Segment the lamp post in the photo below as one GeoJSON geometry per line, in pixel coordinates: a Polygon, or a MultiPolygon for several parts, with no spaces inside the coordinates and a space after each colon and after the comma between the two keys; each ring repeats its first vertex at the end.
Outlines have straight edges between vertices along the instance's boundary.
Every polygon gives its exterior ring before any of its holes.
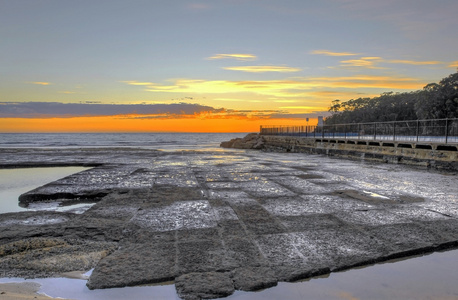
{"type": "Polygon", "coordinates": [[[307,125],[306,128],[306,137],[308,137],[308,126],[309,118],[306,118],[307,125]]]}

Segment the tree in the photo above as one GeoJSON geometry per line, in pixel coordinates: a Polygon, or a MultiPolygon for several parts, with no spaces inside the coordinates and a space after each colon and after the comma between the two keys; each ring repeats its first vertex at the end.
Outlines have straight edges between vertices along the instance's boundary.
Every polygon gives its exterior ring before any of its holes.
{"type": "Polygon", "coordinates": [[[419,98],[415,105],[416,114],[419,119],[455,118],[458,118],[458,72],[457,72],[441,80],[439,84],[431,83],[425,86],[419,96],[419,98]]]}
{"type": "Polygon", "coordinates": [[[431,83],[425,86],[422,90],[405,93],[396,93],[390,92],[384,93],[377,97],[371,98],[363,98],[353,99],[343,102],[339,100],[334,100],[329,110],[333,115],[325,119],[325,124],[342,124],[346,123],[379,122],[408,120],[427,119],[458,118],[458,72],[443,79],[438,83],[431,83]]]}

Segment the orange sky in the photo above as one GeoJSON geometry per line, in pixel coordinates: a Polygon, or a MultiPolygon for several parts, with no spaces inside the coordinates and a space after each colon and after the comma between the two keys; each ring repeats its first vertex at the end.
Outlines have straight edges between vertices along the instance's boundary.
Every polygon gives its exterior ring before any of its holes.
{"type": "MultiPolygon", "coordinates": [[[[304,126],[308,124],[305,120],[299,119],[249,120],[245,118],[236,119],[232,118],[224,119],[207,119],[193,118],[171,119],[140,119],[121,117],[86,117],[64,118],[0,118],[0,128],[2,128],[2,132],[66,132],[258,132],[261,125],[285,125],[304,126]]],[[[310,119],[308,125],[316,125],[318,119],[310,119]]]]}

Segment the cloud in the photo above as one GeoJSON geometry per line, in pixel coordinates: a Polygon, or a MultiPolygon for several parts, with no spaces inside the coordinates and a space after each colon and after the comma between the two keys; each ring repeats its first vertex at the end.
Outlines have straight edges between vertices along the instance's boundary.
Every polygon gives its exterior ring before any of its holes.
{"type": "Polygon", "coordinates": [[[239,67],[225,67],[222,69],[230,70],[248,72],[256,73],[273,72],[279,72],[283,73],[290,72],[298,72],[302,70],[300,68],[296,68],[283,66],[241,66],[239,67]]]}
{"type": "MultiPolygon", "coordinates": [[[[176,79],[169,85],[165,85],[153,83],[148,86],[144,86],[144,91],[155,92],[184,93],[189,95],[198,94],[229,94],[243,93],[255,94],[264,96],[281,98],[302,97],[315,90],[324,88],[329,89],[354,89],[360,91],[364,88],[374,89],[399,90],[413,90],[420,89],[426,84],[415,78],[388,76],[355,75],[356,76],[336,77],[297,77],[278,80],[263,80],[241,81],[186,79],[176,79]]],[[[133,82],[127,81],[128,85],[133,82]]]]}
{"type": "Polygon", "coordinates": [[[77,103],[42,102],[0,102],[0,118],[43,118],[62,117],[66,118],[70,117],[93,116],[107,116],[130,115],[173,115],[177,116],[182,115],[193,115],[204,112],[210,112],[214,113],[221,112],[223,109],[216,109],[212,107],[195,104],[184,103],[168,104],[118,104],[77,103]]]}
{"type": "Polygon", "coordinates": [[[341,66],[344,67],[361,67],[371,69],[382,69],[381,67],[377,67],[375,64],[381,60],[378,58],[369,57],[367,58],[362,58],[358,59],[348,60],[341,61],[341,66]]]}
{"type": "Polygon", "coordinates": [[[36,81],[38,82],[29,82],[30,84],[41,85],[45,86],[53,84],[49,82],[42,82],[36,81]]]}
{"type": "Polygon", "coordinates": [[[119,82],[125,83],[130,85],[145,86],[153,85],[155,84],[150,82],[146,82],[130,81],[121,81],[119,82]]]}
{"type": "Polygon", "coordinates": [[[292,114],[282,110],[237,110],[221,108],[217,108],[196,104],[183,103],[171,104],[117,104],[83,103],[36,102],[0,102],[0,118],[16,118],[39,119],[64,118],[93,117],[113,117],[119,119],[228,119],[260,120],[273,119],[295,119],[308,117],[312,118],[318,115],[326,115],[328,112],[314,112],[306,114],[292,114]]]}
{"type": "Polygon", "coordinates": [[[388,59],[384,59],[380,57],[362,57],[358,59],[344,60],[339,62],[342,64],[339,66],[346,68],[355,68],[378,69],[386,69],[383,67],[376,66],[381,63],[390,64],[404,64],[420,66],[431,65],[441,65],[445,63],[438,61],[420,61],[410,60],[388,59]]]}
{"type": "Polygon", "coordinates": [[[255,60],[258,58],[254,55],[250,54],[242,54],[238,53],[240,54],[217,54],[213,56],[206,58],[210,60],[225,59],[235,59],[241,61],[250,61],[255,60]]]}
{"type": "Polygon", "coordinates": [[[242,102],[246,101],[242,99],[228,98],[214,98],[213,100],[217,101],[221,101],[236,102],[242,102]]]}
{"type": "Polygon", "coordinates": [[[274,100],[275,103],[296,103],[299,101],[295,100],[274,100]]]}
{"type": "Polygon", "coordinates": [[[283,109],[304,109],[308,110],[313,109],[316,107],[306,106],[286,106],[282,107],[279,108],[283,109]]]}
{"type": "Polygon", "coordinates": [[[443,62],[437,61],[422,61],[404,60],[388,60],[385,62],[396,64],[400,64],[419,65],[436,65],[443,64],[443,62]]]}
{"type": "Polygon", "coordinates": [[[327,50],[314,50],[309,53],[317,55],[335,56],[354,56],[359,55],[358,53],[344,52],[335,52],[327,50]]]}
{"type": "Polygon", "coordinates": [[[457,67],[458,69],[458,61],[456,61],[452,62],[449,66],[450,67],[457,67]]]}
{"type": "Polygon", "coordinates": [[[372,88],[395,89],[406,89],[410,90],[421,89],[426,83],[419,82],[416,78],[402,77],[381,76],[367,75],[354,75],[356,76],[336,77],[319,77],[313,78],[316,84],[319,84],[324,87],[331,87],[352,88],[356,89],[365,88],[372,88]]]}

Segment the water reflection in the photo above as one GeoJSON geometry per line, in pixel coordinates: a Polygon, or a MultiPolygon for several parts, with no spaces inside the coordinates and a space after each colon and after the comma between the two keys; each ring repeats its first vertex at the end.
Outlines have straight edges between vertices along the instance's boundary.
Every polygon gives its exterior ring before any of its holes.
{"type": "Polygon", "coordinates": [[[365,299],[458,299],[458,288],[456,283],[458,264],[458,250],[443,252],[438,252],[423,256],[408,259],[393,261],[362,268],[335,273],[301,282],[291,283],[280,283],[275,287],[263,291],[252,293],[237,292],[225,299],[250,300],[288,299],[292,300],[307,299],[318,299],[337,300],[350,299],[354,300],[365,299]]]}
{"type": "MultiPolygon", "coordinates": [[[[458,288],[456,284],[456,271],[458,267],[458,250],[443,252],[438,252],[427,255],[401,260],[392,261],[381,264],[335,273],[313,278],[302,282],[290,283],[281,282],[275,287],[257,292],[247,292],[237,291],[232,295],[223,299],[234,300],[268,300],[287,299],[291,300],[308,299],[343,300],[374,299],[419,299],[458,299],[458,288]]],[[[86,280],[65,278],[48,278],[46,279],[31,279],[26,281],[39,282],[42,286],[40,292],[50,296],[79,300],[152,299],[174,300],[179,299],[172,283],[162,285],[133,287],[98,290],[89,290],[86,286],[86,280]]],[[[0,283],[9,282],[23,282],[27,280],[15,278],[0,278],[0,283]]]]}
{"type": "Polygon", "coordinates": [[[22,194],[41,186],[67,176],[89,169],[84,167],[53,167],[49,168],[29,168],[7,169],[0,169],[0,213],[17,212],[28,210],[29,209],[18,206],[18,197],[22,194]]]}

